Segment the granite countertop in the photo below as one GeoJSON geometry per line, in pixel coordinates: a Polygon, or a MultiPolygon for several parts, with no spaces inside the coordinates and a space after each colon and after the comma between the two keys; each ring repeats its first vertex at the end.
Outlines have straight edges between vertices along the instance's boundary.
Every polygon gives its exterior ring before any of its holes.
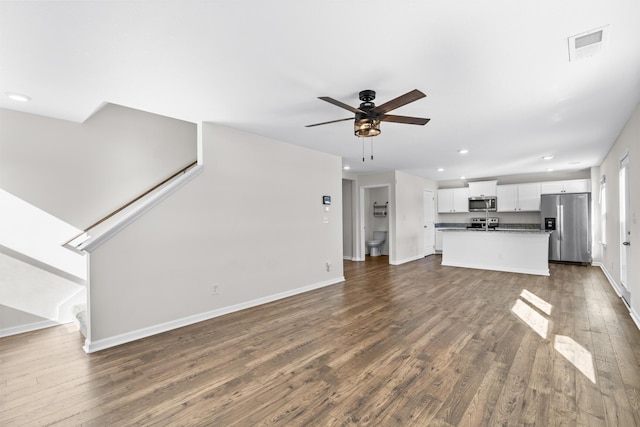
{"type": "Polygon", "coordinates": [[[551,231],[542,230],[536,229],[519,229],[501,228],[497,228],[494,230],[475,229],[457,228],[440,228],[441,231],[454,232],[471,232],[475,233],[482,232],[496,232],[501,233],[524,234],[549,234],[553,232],[551,231]]]}

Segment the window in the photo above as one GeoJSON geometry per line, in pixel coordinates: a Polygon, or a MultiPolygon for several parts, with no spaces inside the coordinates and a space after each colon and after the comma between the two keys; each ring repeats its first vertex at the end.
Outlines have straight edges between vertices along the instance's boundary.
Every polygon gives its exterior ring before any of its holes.
{"type": "Polygon", "coordinates": [[[606,177],[607,176],[603,175],[600,182],[600,195],[599,199],[600,207],[600,243],[605,247],[607,243],[606,236],[606,228],[607,210],[606,187],[606,177]]]}

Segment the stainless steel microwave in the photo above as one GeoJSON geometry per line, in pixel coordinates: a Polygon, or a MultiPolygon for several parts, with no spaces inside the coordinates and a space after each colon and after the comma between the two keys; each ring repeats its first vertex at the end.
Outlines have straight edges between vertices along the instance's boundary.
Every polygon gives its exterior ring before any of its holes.
{"type": "Polygon", "coordinates": [[[469,200],[469,212],[493,212],[497,211],[497,197],[470,197],[469,200]]]}

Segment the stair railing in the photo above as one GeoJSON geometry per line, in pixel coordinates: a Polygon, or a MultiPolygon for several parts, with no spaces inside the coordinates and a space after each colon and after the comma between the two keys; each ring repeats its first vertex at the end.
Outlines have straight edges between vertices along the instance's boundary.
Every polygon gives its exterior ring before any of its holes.
{"type": "Polygon", "coordinates": [[[165,184],[178,176],[187,172],[191,168],[198,164],[197,160],[196,160],[152,187],[133,199],[107,215],[98,221],[86,228],[86,229],[64,243],[61,245],[64,246],[68,245],[73,241],[86,234],[92,229],[108,220],[143,198],[165,184]]]}

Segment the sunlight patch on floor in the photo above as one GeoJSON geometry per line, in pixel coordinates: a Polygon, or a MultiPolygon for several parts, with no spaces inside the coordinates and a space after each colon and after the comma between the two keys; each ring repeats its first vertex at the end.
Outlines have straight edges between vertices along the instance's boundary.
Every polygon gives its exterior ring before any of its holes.
{"type": "Polygon", "coordinates": [[[534,306],[546,314],[551,316],[552,305],[547,302],[531,292],[525,289],[520,295],[520,297],[527,301],[534,306]]]}
{"type": "Polygon", "coordinates": [[[521,300],[519,298],[512,308],[511,311],[523,321],[544,339],[548,338],[547,337],[549,322],[546,318],[521,300]]]}
{"type": "Polygon", "coordinates": [[[570,362],[592,382],[596,383],[593,361],[591,353],[571,338],[563,335],[555,335],[554,348],[570,362]]]}

